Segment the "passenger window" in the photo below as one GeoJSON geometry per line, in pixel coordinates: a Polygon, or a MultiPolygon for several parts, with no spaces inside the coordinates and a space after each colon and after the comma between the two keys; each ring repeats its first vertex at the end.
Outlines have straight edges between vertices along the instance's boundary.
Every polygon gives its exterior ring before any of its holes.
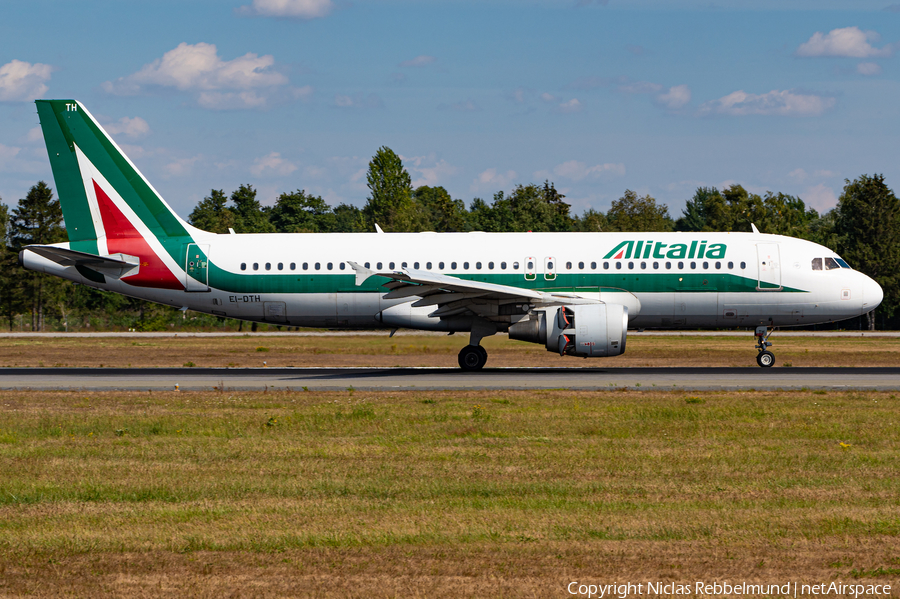
{"type": "Polygon", "coordinates": [[[439,270],[444,270],[445,266],[445,263],[443,262],[439,262],[439,270]]]}
{"type": "Polygon", "coordinates": [[[666,269],[669,270],[672,268],[672,263],[670,262],[666,262],[666,269]]]}
{"type": "Polygon", "coordinates": [[[419,268],[419,262],[414,262],[414,269],[418,270],[419,268]]]}
{"type": "Polygon", "coordinates": [[[680,269],[684,269],[684,262],[678,262],[677,268],[680,269]]]}
{"type": "Polygon", "coordinates": [[[278,263],[277,266],[278,271],[283,270],[283,263],[278,263]]]}
{"type": "Polygon", "coordinates": [[[426,263],[426,270],[432,270],[432,261],[431,263],[430,261],[426,263]]]}
{"type": "Polygon", "coordinates": [[[266,263],[265,266],[265,270],[269,271],[270,269],[271,271],[271,263],[266,263]]]}
{"type": "Polygon", "coordinates": [[[530,260],[527,264],[527,269],[530,271],[534,269],[534,263],[531,261],[530,260]]]}
{"type": "Polygon", "coordinates": [[[457,266],[457,264],[456,262],[452,262],[451,264],[451,268],[452,270],[456,270],[457,266]]]}
{"type": "Polygon", "coordinates": [[[591,262],[591,268],[592,270],[596,270],[597,268],[597,263],[595,262],[591,262]]]}
{"type": "Polygon", "coordinates": [[[817,271],[819,271],[823,270],[823,262],[822,258],[818,257],[812,259],[812,270],[817,271]]]}
{"type": "Polygon", "coordinates": [[[317,271],[321,269],[321,264],[316,262],[314,267],[317,271]]]}
{"type": "Polygon", "coordinates": [[[377,265],[377,270],[382,270],[383,266],[383,264],[382,262],[378,262],[377,265]]]}
{"type": "Polygon", "coordinates": [[[246,263],[241,263],[240,268],[243,271],[245,271],[247,267],[246,263]]]}
{"type": "Polygon", "coordinates": [[[469,270],[469,264],[468,262],[464,262],[463,265],[463,270],[469,270]]]}
{"type": "Polygon", "coordinates": [[[629,270],[633,270],[634,268],[634,262],[629,262],[628,265],[629,270]]]}
{"type": "Polygon", "coordinates": [[[407,261],[406,263],[405,261],[401,263],[402,268],[407,268],[407,261]]]}
{"type": "Polygon", "coordinates": [[[572,262],[567,262],[566,265],[566,270],[572,270],[573,267],[572,262]]]}
{"type": "Polygon", "coordinates": [[[394,270],[395,268],[395,264],[394,262],[390,262],[389,264],[389,268],[390,270],[394,270]]]}
{"type": "Polygon", "coordinates": [[[616,268],[617,270],[621,270],[622,268],[622,262],[616,262],[616,268]]]}
{"type": "Polygon", "coordinates": [[[824,262],[826,271],[827,270],[837,269],[840,268],[840,267],[836,261],[832,258],[830,257],[826,257],[824,262]]]}
{"type": "Polygon", "coordinates": [[[707,262],[703,262],[703,269],[708,269],[709,267],[709,263],[707,262]]]}
{"type": "Polygon", "coordinates": [[[482,267],[482,263],[480,262],[476,262],[476,266],[475,266],[477,270],[480,270],[482,267]]]}
{"type": "Polygon", "coordinates": [[[658,262],[654,262],[653,264],[653,268],[654,270],[658,270],[659,268],[659,264],[658,262]]]}
{"type": "Polygon", "coordinates": [[[507,263],[505,262],[501,262],[500,265],[500,269],[502,270],[506,270],[507,268],[507,263]]]}
{"type": "Polygon", "coordinates": [[[641,262],[640,267],[642,270],[646,270],[647,266],[647,263],[645,262],[641,262]]]}
{"type": "Polygon", "coordinates": [[[697,268],[697,263],[695,262],[691,262],[690,265],[690,267],[692,270],[697,268]]]}
{"type": "Polygon", "coordinates": [[[488,268],[489,270],[493,270],[494,268],[494,262],[489,262],[488,264],[488,268]]]}
{"type": "Polygon", "coordinates": [[[604,270],[608,270],[609,268],[609,262],[603,262],[603,268],[604,270]]]}
{"type": "Polygon", "coordinates": [[[746,262],[743,262],[743,260],[740,264],[740,268],[743,269],[747,268],[746,267],[746,262]]]}
{"type": "Polygon", "coordinates": [[[578,265],[579,269],[582,270],[584,269],[585,265],[585,263],[583,262],[579,262],[578,265]]]}
{"type": "Polygon", "coordinates": [[[341,262],[340,264],[339,262],[339,269],[341,270],[345,270],[345,263],[341,262]]]}
{"type": "Polygon", "coordinates": [[[717,261],[716,263],[715,261],[715,268],[718,269],[716,270],[721,269],[721,262],[717,261]]]}
{"type": "Polygon", "coordinates": [[[371,268],[370,264],[371,264],[370,262],[366,262],[365,261],[364,266],[366,269],[370,269],[371,268]]]}
{"type": "Polygon", "coordinates": [[[295,269],[296,271],[296,263],[292,263],[294,262],[290,263],[290,270],[294,271],[295,269]]]}
{"type": "MultiPolygon", "coordinates": [[[[308,263],[303,263],[302,265],[302,269],[305,271],[308,270],[308,263]]],[[[367,266],[368,268],[368,265],[367,266]]]]}
{"type": "Polygon", "coordinates": [[[519,269],[519,264],[517,261],[513,263],[513,269],[514,271],[519,269]]]}
{"type": "Polygon", "coordinates": [[[728,269],[731,270],[734,268],[734,263],[731,261],[729,261],[728,264],[728,269]]]}
{"type": "Polygon", "coordinates": [[[327,263],[327,270],[331,271],[333,268],[333,263],[327,263]]]}
{"type": "Polygon", "coordinates": [[[253,270],[255,271],[259,270],[259,264],[257,263],[253,263],[253,270]]]}
{"type": "Polygon", "coordinates": [[[550,271],[553,271],[554,269],[554,265],[553,261],[549,261],[548,263],[547,261],[547,266],[550,271]]]}

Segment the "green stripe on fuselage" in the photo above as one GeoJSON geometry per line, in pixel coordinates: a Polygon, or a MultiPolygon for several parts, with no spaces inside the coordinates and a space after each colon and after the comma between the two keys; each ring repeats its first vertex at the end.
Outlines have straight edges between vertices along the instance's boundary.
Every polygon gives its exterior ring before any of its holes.
{"type": "MultiPolygon", "coordinates": [[[[588,274],[576,273],[558,274],[554,281],[545,280],[539,275],[536,281],[526,281],[521,273],[497,274],[464,274],[446,273],[461,279],[485,282],[527,289],[562,292],[584,292],[591,288],[607,287],[627,290],[634,293],[717,292],[757,292],[757,280],[730,273],[630,273],[613,272],[588,274]]],[[[384,277],[373,277],[360,286],[355,286],[355,274],[295,272],[280,274],[261,273],[245,274],[225,271],[211,263],[209,270],[209,286],[223,291],[237,293],[356,293],[376,292],[387,293],[382,285],[390,280],[384,277]]],[[[805,290],[784,287],[783,292],[805,292],[805,290]]]]}

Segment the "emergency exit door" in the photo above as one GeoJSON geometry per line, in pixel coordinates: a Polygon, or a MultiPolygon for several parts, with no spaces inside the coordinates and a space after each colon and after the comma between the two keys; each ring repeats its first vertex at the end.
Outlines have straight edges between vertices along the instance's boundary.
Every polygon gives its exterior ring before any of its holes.
{"type": "Polygon", "coordinates": [[[761,243],[757,245],[758,261],[758,290],[778,290],[782,289],[779,245],[776,243],[761,243]]]}

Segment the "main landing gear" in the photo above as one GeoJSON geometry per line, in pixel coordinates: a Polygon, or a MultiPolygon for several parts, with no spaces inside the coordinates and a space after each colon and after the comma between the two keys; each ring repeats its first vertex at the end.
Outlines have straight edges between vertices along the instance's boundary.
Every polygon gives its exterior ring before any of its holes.
{"type": "Polygon", "coordinates": [[[479,345],[467,345],[459,352],[458,359],[459,366],[465,371],[476,371],[482,369],[486,363],[488,356],[487,351],[479,345]]]}
{"type": "Polygon", "coordinates": [[[774,354],[766,349],[772,345],[768,340],[769,336],[774,332],[774,328],[770,329],[764,326],[756,327],[755,337],[757,341],[756,348],[758,349],[757,362],[760,367],[766,368],[774,366],[775,359],[774,354]]]}

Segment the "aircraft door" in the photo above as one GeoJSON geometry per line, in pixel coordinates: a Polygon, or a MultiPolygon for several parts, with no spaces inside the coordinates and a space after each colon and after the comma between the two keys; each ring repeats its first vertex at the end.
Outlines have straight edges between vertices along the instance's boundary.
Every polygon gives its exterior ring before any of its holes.
{"type": "Polygon", "coordinates": [[[758,290],[782,290],[779,243],[757,243],[758,263],[758,290]]]}
{"type": "Polygon", "coordinates": [[[185,265],[185,271],[186,275],[185,286],[185,290],[189,292],[205,292],[210,290],[208,283],[208,263],[209,245],[200,245],[192,243],[187,246],[185,265]]]}

